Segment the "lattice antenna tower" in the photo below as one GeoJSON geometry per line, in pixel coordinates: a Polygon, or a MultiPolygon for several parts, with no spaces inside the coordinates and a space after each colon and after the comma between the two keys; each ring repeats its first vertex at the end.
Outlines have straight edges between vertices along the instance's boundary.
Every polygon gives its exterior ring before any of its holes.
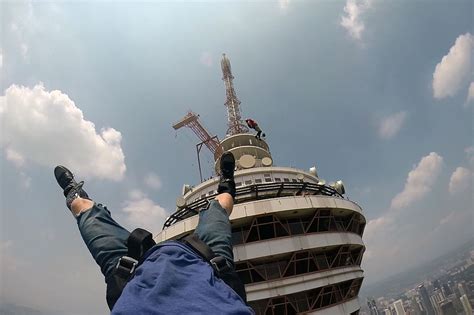
{"type": "Polygon", "coordinates": [[[223,74],[223,78],[222,78],[225,83],[226,91],[226,99],[225,106],[227,107],[228,115],[228,126],[227,135],[229,136],[248,132],[249,130],[242,120],[240,110],[240,102],[237,97],[234,89],[233,82],[234,78],[231,71],[231,66],[230,61],[224,53],[221,62],[221,66],[223,74]]]}

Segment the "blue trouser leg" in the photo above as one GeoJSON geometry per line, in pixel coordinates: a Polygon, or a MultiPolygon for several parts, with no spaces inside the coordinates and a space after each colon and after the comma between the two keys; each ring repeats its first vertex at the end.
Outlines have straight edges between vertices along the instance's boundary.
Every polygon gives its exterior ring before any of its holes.
{"type": "Polygon", "coordinates": [[[221,206],[217,200],[214,200],[210,202],[208,209],[204,209],[199,212],[199,222],[195,232],[199,237],[203,241],[209,246],[216,255],[223,256],[233,268],[234,266],[234,260],[232,246],[232,242],[231,225],[226,210],[221,206]]]}
{"type": "Polygon", "coordinates": [[[119,260],[122,256],[127,255],[128,250],[127,246],[127,242],[130,232],[125,229],[112,219],[110,212],[106,207],[101,204],[95,204],[92,208],[81,213],[77,218],[77,223],[82,237],[91,254],[99,266],[106,280],[111,276],[119,260]]]}
{"type": "Polygon", "coordinates": [[[209,208],[200,211],[199,216],[199,222],[195,232],[201,240],[207,244],[216,255],[222,256],[227,260],[228,264],[232,269],[227,272],[219,276],[223,280],[246,302],[246,295],[244,283],[239,278],[235,270],[232,241],[231,226],[226,210],[221,206],[217,200],[210,201],[209,208]]]}

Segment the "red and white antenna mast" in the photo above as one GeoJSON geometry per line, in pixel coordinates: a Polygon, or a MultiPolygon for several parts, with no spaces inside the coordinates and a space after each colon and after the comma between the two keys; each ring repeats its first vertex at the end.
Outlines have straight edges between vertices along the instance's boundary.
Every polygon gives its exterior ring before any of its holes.
{"type": "Polygon", "coordinates": [[[248,132],[249,130],[242,120],[240,110],[240,102],[237,97],[233,85],[233,76],[231,70],[230,60],[223,53],[223,57],[221,61],[221,66],[223,74],[223,78],[222,78],[225,83],[226,91],[226,100],[225,105],[228,111],[228,126],[227,135],[229,136],[237,134],[244,133],[248,132]]]}

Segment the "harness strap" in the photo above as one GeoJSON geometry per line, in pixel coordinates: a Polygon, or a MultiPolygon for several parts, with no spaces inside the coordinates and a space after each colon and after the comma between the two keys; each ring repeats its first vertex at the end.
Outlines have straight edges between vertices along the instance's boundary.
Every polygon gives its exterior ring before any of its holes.
{"type": "Polygon", "coordinates": [[[211,265],[216,272],[218,276],[222,276],[223,274],[232,270],[231,266],[228,265],[227,261],[224,257],[216,255],[206,243],[199,239],[199,237],[194,233],[189,235],[181,240],[190,247],[205,260],[211,265]]]}
{"type": "Polygon", "coordinates": [[[127,243],[128,250],[127,255],[120,258],[112,276],[107,282],[106,300],[111,311],[120,296],[124,288],[128,282],[134,275],[136,268],[139,264],[142,257],[148,250],[156,244],[153,239],[151,233],[141,228],[136,228],[129,236],[127,243]]]}
{"type": "Polygon", "coordinates": [[[130,235],[127,241],[128,251],[128,256],[136,260],[140,260],[141,257],[145,254],[147,250],[156,245],[152,237],[152,233],[140,228],[136,228],[130,235]]]}
{"type": "Polygon", "coordinates": [[[180,240],[187,245],[192,249],[211,265],[214,270],[219,278],[220,278],[238,294],[246,304],[247,302],[247,298],[244,284],[236,273],[223,256],[219,256],[214,253],[209,246],[198,237],[194,232],[193,234],[187,236],[180,240]]]}

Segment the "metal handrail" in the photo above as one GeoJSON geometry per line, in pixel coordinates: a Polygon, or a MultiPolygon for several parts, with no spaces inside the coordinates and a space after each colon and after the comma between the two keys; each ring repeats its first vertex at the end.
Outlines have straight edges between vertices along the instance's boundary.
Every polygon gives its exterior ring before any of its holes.
{"type": "MultiPolygon", "coordinates": [[[[246,202],[250,200],[257,200],[275,198],[286,196],[303,195],[319,195],[332,196],[340,198],[345,198],[333,188],[329,186],[317,184],[309,182],[286,182],[274,183],[262,183],[239,187],[236,190],[235,204],[246,202]]],[[[202,198],[200,198],[187,205],[183,208],[176,211],[168,217],[163,226],[164,229],[180,221],[195,215],[199,213],[200,209],[204,208],[208,205],[209,201],[215,198],[219,193],[215,193],[202,198]]]]}

